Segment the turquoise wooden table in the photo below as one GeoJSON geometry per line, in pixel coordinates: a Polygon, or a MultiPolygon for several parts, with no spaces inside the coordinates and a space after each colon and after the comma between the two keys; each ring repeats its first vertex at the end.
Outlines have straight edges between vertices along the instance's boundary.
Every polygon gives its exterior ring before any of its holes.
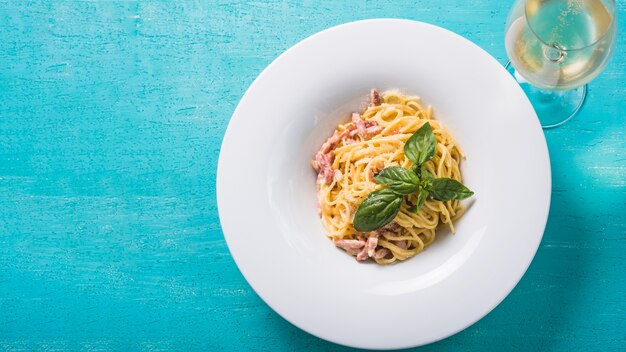
{"type": "MultiPolygon", "coordinates": [[[[327,27],[353,20],[380,17],[401,17],[425,21],[448,28],[474,41],[504,64],[503,29],[510,2],[497,0],[455,1],[380,1],[329,2],[284,0],[275,2],[129,1],[0,1],[0,350],[220,350],[343,351],[348,349],[323,341],[292,326],[266,306],[244,280],[230,256],[218,220],[215,191],[216,164],[223,134],[236,104],[250,83],[277,55],[300,40],[327,27]]],[[[589,87],[588,99],[581,113],[561,128],[546,131],[553,172],[552,210],[541,246],[528,272],[508,298],[484,319],[457,335],[421,349],[425,351],[489,350],[626,351],[626,44],[626,4],[618,0],[620,37],[612,63],[589,87]]]]}

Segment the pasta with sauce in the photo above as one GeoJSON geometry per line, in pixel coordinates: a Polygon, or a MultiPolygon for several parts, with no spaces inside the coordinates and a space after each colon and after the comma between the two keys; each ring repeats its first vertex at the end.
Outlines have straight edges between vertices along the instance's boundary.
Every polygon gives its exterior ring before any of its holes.
{"type": "Polygon", "coordinates": [[[317,183],[320,216],[327,235],[335,245],[362,262],[371,258],[381,265],[409,259],[419,253],[434,241],[439,223],[445,224],[454,232],[453,222],[463,214],[464,208],[458,200],[444,201],[428,200],[416,214],[408,210],[418,200],[416,195],[410,195],[404,200],[399,212],[393,222],[377,230],[365,233],[356,231],[352,222],[357,207],[369,193],[382,187],[374,181],[374,175],[383,168],[394,166],[409,168],[413,163],[404,155],[403,145],[411,135],[427,122],[431,124],[436,140],[435,156],[422,165],[433,175],[461,181],[460,162],[464,157],[461,150],[445,127],[433,118],[432,107],[423,108],[421,100],[417,97],[403,95],[396,92],[387,92],[381,97],[376,90],[372,90],[369,107],[362,113],[353,113],[351,122],[338,126],[333,135],[324,143],[312,162],[313,168],[318,172],[317,183]]]}

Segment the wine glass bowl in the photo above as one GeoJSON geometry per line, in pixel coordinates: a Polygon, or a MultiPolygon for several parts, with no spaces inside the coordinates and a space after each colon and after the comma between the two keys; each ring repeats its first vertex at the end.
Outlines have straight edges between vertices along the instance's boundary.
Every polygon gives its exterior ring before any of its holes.
{"type": "Polygon", "coordinates": [[[506,66],[523,88],[532,102],[544,128],[552,127],[562,124],[577,112],[584,100],[586,89],[585,84],[595,78],[609,62],[614,47],[616,28],[614,0],[517,0],[510,11],[506,25],[505,46],[511,64],[506,66]]]}

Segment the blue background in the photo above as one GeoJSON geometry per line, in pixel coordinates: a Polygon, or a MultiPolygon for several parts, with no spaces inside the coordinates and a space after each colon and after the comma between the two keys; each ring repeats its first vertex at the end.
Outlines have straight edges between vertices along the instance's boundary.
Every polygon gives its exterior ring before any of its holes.
{"type": "MultiPolygon", "coordinates": [[[[327,27],[353,20],[380,17],[401,17],[433,23],[468,37],[503,63],[507,61],[503,45],[504,24],[511,2],[498,0],[452,1],[285,1],[253,1],[106,1],[0,1],[0,350],[192,350],[346,350],[295,328],[268,308],[245,282],[230,256],[219,224],[215,193],[216,166],[222,137],[236,104],[254,78],[282,51],[304,38],[327,27]]],[[[626,350],[626,155],[625,129],[626,89],[625,2],[619,1],[619,40],[612,63],[589,86],[588,99],[581,113],[561,128],[546,131],[553,172],[552,209],[541,248],[526,275],[507,299],[484,319],[457,335],[421,349],[425,351],[492,350],[626,350]]]]}

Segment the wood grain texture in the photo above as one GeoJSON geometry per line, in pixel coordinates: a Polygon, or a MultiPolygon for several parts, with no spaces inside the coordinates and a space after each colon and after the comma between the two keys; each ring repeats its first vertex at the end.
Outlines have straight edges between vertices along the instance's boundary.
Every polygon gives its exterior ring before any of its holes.
{"type": "MultiPolygon", "coordinates": [[[[215,176],[220,144],[232,111],[250,83],[270,61],[296,42],[327,27],[354,20],[379,17],[401,17],[430,22],[466,36],[505,64],[503,29],[510,2],[494,0],[461,1],[389,0],[344,2],[283,0],[279,1],[49,1],[0,1],[0,350],[220,350],[343,351],[349,349],[325,342],[290,325],[265,305],[243,279],[230,256],[219,225],[215,194],[215,176]]],[[[589,86],[589,97],[581,113],[563,127],[546,132],[553,171],[552,209],[542,245],[525,277],[506,300],[484,319],[457,335],[419,350],[428,351],[493,350],[622,351],[626,349],[626,151],[625,134],[626,86],[625,3],[619,0],[619,40],[612,63],[589,86]]]]}

